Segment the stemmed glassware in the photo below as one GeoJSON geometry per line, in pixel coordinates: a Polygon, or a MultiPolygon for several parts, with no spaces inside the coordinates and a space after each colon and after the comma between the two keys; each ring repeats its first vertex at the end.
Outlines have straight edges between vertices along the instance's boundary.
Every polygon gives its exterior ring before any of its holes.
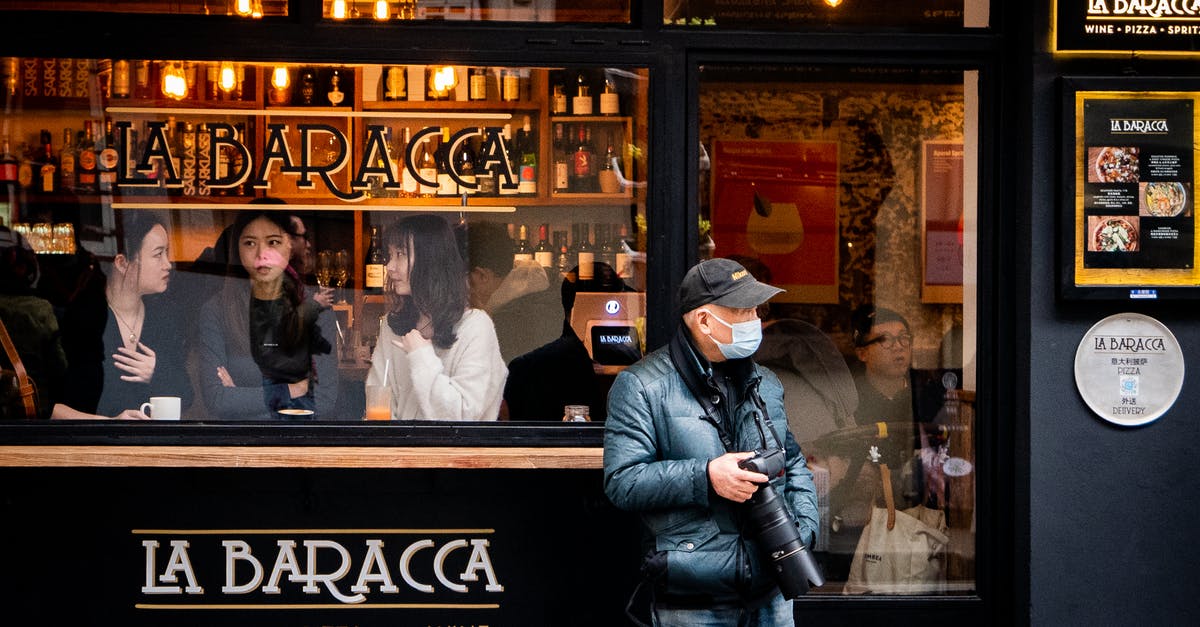
{"type": "Polygon", "coordinates": [[[317,253],[315,270],[317,285],[322,288],[329,287],[333,276],[333,253],[329,250],[322,250],[317,253]]]}
{"type": "Polygon", "coordinates": [[[350,257],[347,250],[342,249],[337,251],[334,257],[333,284],[339,293],[337,298],[338,302],[346,302],[345,291],[342,289],[348,284],[350,276],[350,257]]]}

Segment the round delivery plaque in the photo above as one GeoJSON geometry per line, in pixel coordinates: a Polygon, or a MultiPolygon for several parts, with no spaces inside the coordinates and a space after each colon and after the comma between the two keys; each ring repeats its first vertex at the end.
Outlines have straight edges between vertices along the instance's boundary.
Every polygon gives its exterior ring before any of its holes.
{"type": "Polygon", "coordinates": [[[1096,323],[1083,337],[1076,352],[1074,372],[1078,390],[1089,408],[1104,420],[1122,426],[1140,426],[1156,420],[1172,406],[1181,390],[1184,376],[1184,361],[1182,351],[1175,337],[1168,328],[1156,319],[1137,313],[1124,313],[1110,316],[1096,323]]]}

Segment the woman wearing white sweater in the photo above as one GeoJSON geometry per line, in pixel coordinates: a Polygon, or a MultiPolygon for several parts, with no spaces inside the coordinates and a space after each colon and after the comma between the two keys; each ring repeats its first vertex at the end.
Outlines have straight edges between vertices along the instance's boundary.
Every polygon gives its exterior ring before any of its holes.
{"type": "Polygon", "coordinates": [[[452,229],[442,217],[434,215],[408,216],[384,231],[384,242],[388,254],[387,273],[389,313],[381,319],[381,327],[366,385],[387,385],[391,392],[391,419],[396,420],[495,420],[498,416],[507,370],[501,356],[493,323],[484,311],[467,307],[467,287],[464,266],[452,229]]]}

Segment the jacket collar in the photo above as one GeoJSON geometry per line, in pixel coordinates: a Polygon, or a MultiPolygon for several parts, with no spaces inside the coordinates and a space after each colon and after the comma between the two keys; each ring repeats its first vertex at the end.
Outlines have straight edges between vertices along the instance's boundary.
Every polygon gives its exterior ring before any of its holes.
{"type": "MultiPolygon", "coordinates": [[[[716,395],[724,399],[723,391],[714,378],[714,364],[709,360],[695,347],[688,328],[681,322],[669,345],[673,360],[678,367],[680,375],[691,390],[705,390],[710,396],[716,395]]],[[[747,390],[758,384],[761,378],[752,359],[745,358],[724,361],[717,367],[732,380],[744,397],[747,390]]]]}

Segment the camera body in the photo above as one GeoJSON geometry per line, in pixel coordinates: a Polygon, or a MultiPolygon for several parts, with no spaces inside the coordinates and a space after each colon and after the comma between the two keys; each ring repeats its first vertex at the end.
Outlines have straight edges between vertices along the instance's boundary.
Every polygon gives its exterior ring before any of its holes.
{"type": "MultiPolygon", "coordinates": [[[[824,584],[824,578],[811,554],[807,551],[800,537],[799,526],[793,519],[784,501],[772,485],[768,482],[760,485],[752,497],[746,501],[746,512],[749,531],[756,537],[764,556],[771,566],[774,577],[785,599],[794,599],[807,593],[811,584],[818,587],[824,584]]],[[[740,468],[765,475],[771,479],[784,471],[785,453],[783,449],[755,450],[753,456],[739,461],[740,468]]]]}

